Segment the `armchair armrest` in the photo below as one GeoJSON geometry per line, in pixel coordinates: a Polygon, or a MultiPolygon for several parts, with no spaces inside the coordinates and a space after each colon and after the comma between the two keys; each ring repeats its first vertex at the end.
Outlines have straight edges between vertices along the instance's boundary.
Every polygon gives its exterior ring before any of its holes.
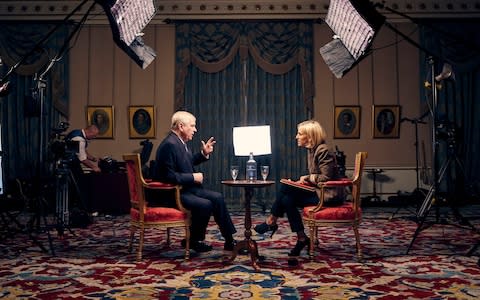
{"type": "Polygon", "coordinates": [[[325,182],[320,186],[328,188],[329,187],[342,187],[351,186],[353,182],[352,181],[351,179],[339,179],[341,180],[327,181],[325,182]]]}
{"type": "Polygon", "coordinates": [[[341,187],[345,187],[352,186],[354,182],[350,179],[346,178],[341,178],[343,179],[323,182],[320,186],[319,191],[317,191],[317,194],[319,198],[319,202],[316,206],[309,210],[309,214],[312,215],[317,212],[321,210],[323,207],[324,197],[325,193],[325,189],[341,187]]]}
{"type": "Polygon", "coordinates": [[[165,183],[157,181],[149,180],[148,181],[146,180],[145,188],[152,189],[160,189],[169,190],[177,188],[175,187],[180,187],[180,186],[175,184],[165,183]]]}
{"type": "Polygon", "coordinates": [[[144,188],[154,190],[169,190],[175,193],[174,194],[174,195],[176,203],[176,207],[180,210],[184,212],[188,212],[189,214],[189,210],[186,209],[181,202],[180,195],[180,191],[182,188],[182,186],[177,184],[167,183],[162,182],[158,181],[154,181],[150,179],[149,181],[145,180],[144,188]]]}

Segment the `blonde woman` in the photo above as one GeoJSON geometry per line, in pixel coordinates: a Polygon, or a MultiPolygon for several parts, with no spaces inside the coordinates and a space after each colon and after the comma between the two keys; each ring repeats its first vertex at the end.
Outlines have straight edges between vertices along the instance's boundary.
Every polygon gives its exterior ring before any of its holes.
{"type": "MultiPolygon", "coordinates": [[[[329,149],[326,143],[326,133],[323,127],[317,121],[311,120],[307,120],[297,125],[297,133],[296,135],[297,145],[307,149],[307,155],[308,175],[302,175],[295,183],[307,184],[316,186],[323,182],[338,179],[338,169],[334,154],[329,149]]],[[[304,227],[298,207],[310,206],[318,204],[319,199],[316,193],[308,191],[288,185],[282,185],[281,190],[271,208],[271,214],[264,223],[255,226],[254,230],[261,235],[270,231],[272,237],[278,228],[277,219],[286,213],[292,232],[297,234],[297,241],[295,247],[289,252],[289,256],[299,256],[301,252],[310,242],[304,231],[304,227]]],[[[344,199],[344,189],[330,190],[328,195],[326,195],[324,205],[329,206],[334,206],[342,204],[344,199]]]]}

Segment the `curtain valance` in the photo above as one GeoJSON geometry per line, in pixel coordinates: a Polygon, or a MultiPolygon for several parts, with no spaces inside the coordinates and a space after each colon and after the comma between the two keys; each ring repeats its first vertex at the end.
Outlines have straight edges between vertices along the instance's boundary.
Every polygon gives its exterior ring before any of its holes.
{"type": "Polygon", "coordinates": [[[301,68],[302,72],[305,104],[308,110],[313,111],[313,77],[311,73],[312,39],[312,23],[307,21],[297,22],[283,22],[192,22],[178,23],[176,27],[177,49],[175,103],[176,108],[182,107],[184,102],[184,90],[185,78],[189,65],[193,64],[202,71],[208,73],[216,73],[226,68],[238,53],[242,59],[247,59],[248,53],[259,67],[268,72],[274,74],[284,74],[290,71],[298,64],[301,68]]]}
{"type": "Polygon", "coordinates": [[[25,58],[22,64],[19,65],[15,72],[20,75],[32,75],[39,71],[48,63],[49,53],[48,48],[41,46],[36,48],[37,44],[53,26],[51,25],[37,26],[33,26],[29,24],[2,24],[0,27],[0,55],[3,61],[10,68],[19,62],[32,50],[31,55],[25,58]]]}

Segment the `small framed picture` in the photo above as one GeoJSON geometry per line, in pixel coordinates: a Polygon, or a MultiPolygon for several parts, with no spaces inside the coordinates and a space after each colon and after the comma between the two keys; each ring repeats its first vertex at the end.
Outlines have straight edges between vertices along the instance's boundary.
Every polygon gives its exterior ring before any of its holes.
{"type": "Polygon", "coordinates": [[[373,138],[399,138],[400,110],[400,106],[396,105],[374,105],[373,108],[372,120],[373,138]]]}
{"type": "Polygon", "coordinates": [[[113,106],[87,106],[87,125],[95,125],[99,128],[99,133],[96,138],[99,139],[113,139],[114,125],[114,119],[113,106]]]}
{"type": "Polygon", "coordinates": [[[155,123],[154,106],[129,106],[129,112],[128,110],[129,118],[129,132],[130,138],[155,138],[155,123]]]}
{"type": "Polygon", "coordinates": [[[334,138],[360,138],[360,106],[335,106],[334,113],[334,138]]]}

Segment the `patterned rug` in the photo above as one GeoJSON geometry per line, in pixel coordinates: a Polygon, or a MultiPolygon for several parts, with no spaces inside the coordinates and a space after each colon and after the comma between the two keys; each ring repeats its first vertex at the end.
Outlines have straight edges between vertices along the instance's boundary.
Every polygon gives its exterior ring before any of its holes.
{"type": "MultiPolygon", "coordinates": [[[[364,260],[356,260],[354,232],[349,228],[320,229],[319,233],[320,243],[312,261],[304,251],[297,266],[289,266],[287,253],[294,245],[294,238],[285,219],[279,224],[280,228],[274,236],[253,235],[259,246],[260,255],[265,256],[265,260],[260,263],[260,272],[252,269],[248,255],[239,255],[232,263],[228,260],[230,253],[223,251],[223,243],[217,227],[211,221],[208,232],[208,241],[214,246],[214,250],[208,253],[196,254],[193,250],[191,260],[183,260],[183,250],[180,246],[180,232],[174,232],[171,247],[165,245],[164,232],[148,231],[143,260],[137,264],[134,253],[129,253],[127,245],[129,233],[127,216],[108,217],[97,217],[87,229],[73,229],[60,238],[52,230],[54,255],[43,252],[24,234],[3,238],[1,242],[0,277],[0,298],[5,299],[261,299],[477,299],[480,295],[480,268],[477,264],[478,250],[471,256],[465,255],[479,240],[479,236],[469,229],[443,224],[435,224],[420,231],[407,256],[406,252],[418,225],[404,216],[388,219],[391,213],[379,208],[367,208],[360,230],[364,260]]],[[[232,215],[238,230],[236,240],[242,239],[244,219],[242,213],[232,215]]],[[[36,235],[41,243],[49,250],[48,239],[46,233],[36,235]]],[[[255,213],[252,217],[254,225],[264,220],[264,215],[255,213]]],[[[479,228],[480,224],[476,212],[471,219],[472,224],[479,228]]]]}

